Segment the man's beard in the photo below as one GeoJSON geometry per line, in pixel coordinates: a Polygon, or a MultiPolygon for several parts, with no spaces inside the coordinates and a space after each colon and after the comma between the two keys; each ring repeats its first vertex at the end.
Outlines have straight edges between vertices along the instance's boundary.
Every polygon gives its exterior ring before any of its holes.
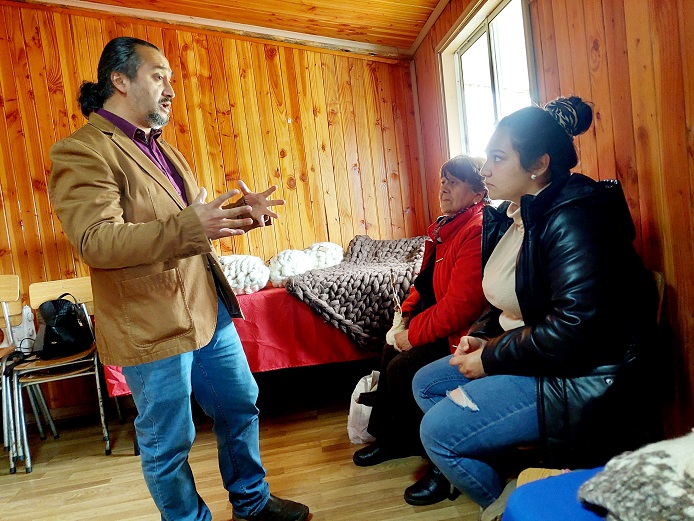
{"type": "Polygon", "coordinates": [[[169,116],[163,116],[157,112],[153,112],[147,115],[146,120],[150,125],[151,128],[158,129],[168,124],[169,120],[169,116]]]}

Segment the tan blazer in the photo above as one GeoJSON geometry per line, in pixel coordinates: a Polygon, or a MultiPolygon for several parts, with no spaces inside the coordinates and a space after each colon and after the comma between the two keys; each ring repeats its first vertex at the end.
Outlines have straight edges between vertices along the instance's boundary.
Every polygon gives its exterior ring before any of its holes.
{"type": "MultiPolygon", "coordinates": [[[[217,271],[222,295],[233,316],[241,316],[237,301],[223,274],[215,253],[194,210],[186,206],[170,181],[159,169],[123,132],[101,116],[92,112],[88,124],[54,145],[50,152],[53,165],[49,183],[49,194],[55,211],[69,239],[91,270],[94,300],[97,344],[102,361],[106,364],[126,366],[148,362],[194,350],[205,345],[211,340],[216,326],[217,300],[213,271],[217,271]]],[[[193,201],[198,192],[198,185],[182,154],[160,139],[161,149],[182,176],[188,201],[193,201]]]]}

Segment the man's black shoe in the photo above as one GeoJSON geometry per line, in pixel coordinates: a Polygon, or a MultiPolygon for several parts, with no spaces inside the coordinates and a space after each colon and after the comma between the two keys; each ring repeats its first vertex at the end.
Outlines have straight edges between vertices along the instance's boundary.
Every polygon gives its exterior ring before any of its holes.
{"type": "Polygon", "coordinates": [[[309,513],[309,509],[306,505],[296,502],[279,498],[271,494],[269,500],[260,512],[254,515],[251,515],[245,518],[234,517],[234,521],[303,521],[307,519],[309,513]]]}

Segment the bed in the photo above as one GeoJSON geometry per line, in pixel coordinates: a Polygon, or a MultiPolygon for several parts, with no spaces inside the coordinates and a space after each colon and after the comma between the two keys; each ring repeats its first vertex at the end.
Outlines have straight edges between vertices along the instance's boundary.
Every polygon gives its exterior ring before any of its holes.
{"type": "MultiPolygon", "coordinates": [[[[234,319],[252,372],[256,373],[280,369],[324,364],[373,358],[374,354],[361,350],[341,331],[328,323],[320,316],[313,312],[309,306],[291,295],[283,288],[267,288],[258,292],[237,296],[246,319],[234,319]]],[[[119,367],[105,366],[105,375],[109,396],[113,397],[129,395],[129,390],[119,367]]]]}

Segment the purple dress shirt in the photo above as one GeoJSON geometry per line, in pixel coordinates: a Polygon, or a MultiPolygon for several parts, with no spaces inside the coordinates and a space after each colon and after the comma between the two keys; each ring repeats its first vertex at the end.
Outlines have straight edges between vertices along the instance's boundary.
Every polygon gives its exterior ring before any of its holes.
{"type": "Polygon", "coordinates": [[[122,118],[102,108],[95,112],[108,120],[121,130],[124,134],[132,140],[136,145],[161,171],[172,183],[177,192],[181,197],[185,204],[188,205],[188,201],[186,195],[182,178],[172,163],[161,150],[158,140],[162,133],[162,129],[151,129],[149,141],[144,131],[122,118]]]}

